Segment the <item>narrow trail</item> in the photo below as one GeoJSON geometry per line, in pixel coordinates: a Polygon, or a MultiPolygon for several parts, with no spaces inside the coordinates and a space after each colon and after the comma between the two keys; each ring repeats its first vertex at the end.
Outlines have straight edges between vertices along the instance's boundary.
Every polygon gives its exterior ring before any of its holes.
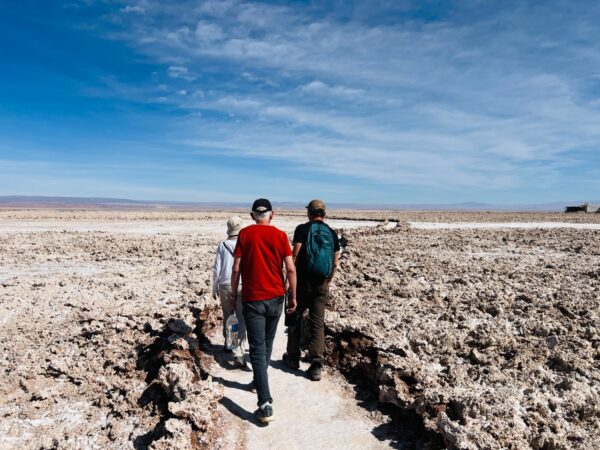
{"type": "Polygon", "coordinates": [[[329,370],[324,372],[323,380],[314,383],[304,375],[309,364],[302,362],[299,370],[289,370],[281,360],[286,344],[287,337],[281,317],[274,345],[269,373],[269,379],[276,419],[267,426],[261,425],[252,416],[257,407],[257,396],[249,390],[253,372],[233,368],[231,355],[222,352],[223,339],[219,327],[211,339],[210,352],[216,360],[211,372],[214,381],[222,383],[225,395],[218,406],[225,420],[225,438],[231,448],[250,449],[328,449],[370,449],[389,448],[390,442],[380,440],[375,435],[380,424],[354,397],[354,390],[340,375],[329,370]]]}

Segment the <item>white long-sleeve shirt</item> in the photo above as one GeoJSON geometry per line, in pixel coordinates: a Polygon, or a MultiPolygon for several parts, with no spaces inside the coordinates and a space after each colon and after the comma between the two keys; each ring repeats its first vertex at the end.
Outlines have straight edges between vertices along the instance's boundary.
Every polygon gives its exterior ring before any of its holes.
{"type": "Polygon", "coordinates": [[[237,239],[236,237],[221,242],[218,244],[215,257],[213,269],[212,284],[212,291],[213,295],[217,294],[219,285],[224,284],[230,285],[231,281],[233,263],[234,259],[233,254],[236,245],[237,239]]]}

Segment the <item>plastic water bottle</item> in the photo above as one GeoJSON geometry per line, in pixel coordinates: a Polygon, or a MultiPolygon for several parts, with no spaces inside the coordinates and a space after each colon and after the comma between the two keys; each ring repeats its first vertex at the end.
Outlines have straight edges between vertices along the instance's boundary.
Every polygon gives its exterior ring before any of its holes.
{"type": "Polygon", "coordinates": [[[238,337],[238,329],[239,323],[237,318],[235,312],[229,316],[226,322],[226,345],[227,349],[232,350],[236,348],[239,344],[238,337]]]}

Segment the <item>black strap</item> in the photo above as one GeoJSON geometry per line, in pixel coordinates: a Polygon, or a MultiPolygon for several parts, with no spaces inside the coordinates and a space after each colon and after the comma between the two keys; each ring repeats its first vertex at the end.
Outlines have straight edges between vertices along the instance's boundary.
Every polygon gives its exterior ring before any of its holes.
{"type": "Polygon", "coordinates": [[[224,243],[226,242],[222,242],[222,244],[231,255],[234,256],[234,252],[224,243]]]}

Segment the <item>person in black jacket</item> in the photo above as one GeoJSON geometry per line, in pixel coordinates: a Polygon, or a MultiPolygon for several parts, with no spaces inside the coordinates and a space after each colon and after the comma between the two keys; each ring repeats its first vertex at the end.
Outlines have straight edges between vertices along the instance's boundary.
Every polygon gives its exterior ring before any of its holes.
{"type": "Polygon", "coordinates": [[[308,355],[311,364],[308,370],[309,377],[314,381],[320,380],[323,363],[324,345],[324,319],[325,309],[329,293],[329,285],[336,271],[339,261],[340,248],[338,236],[324,221],[326,214],[325,204],[320,200],[313,200],[306,206],[309,222],[299,225],[295,230],[293,241],[293,256],[297,272],[297,293],[298,307],[288,331],[287,352],[283,355],[283,359],[287,366],[294,369],[299,368],[301,326],[300,321],[305,310],[309,309],[310,329],[310,341],[308,355]],[[309,260],[307,252],[307,246],[312,224],[325,227],[331,234],[330,242],[333,246],[331,253],[331,272],[329,276],[316,275],[309,270],[309,260]]]}

